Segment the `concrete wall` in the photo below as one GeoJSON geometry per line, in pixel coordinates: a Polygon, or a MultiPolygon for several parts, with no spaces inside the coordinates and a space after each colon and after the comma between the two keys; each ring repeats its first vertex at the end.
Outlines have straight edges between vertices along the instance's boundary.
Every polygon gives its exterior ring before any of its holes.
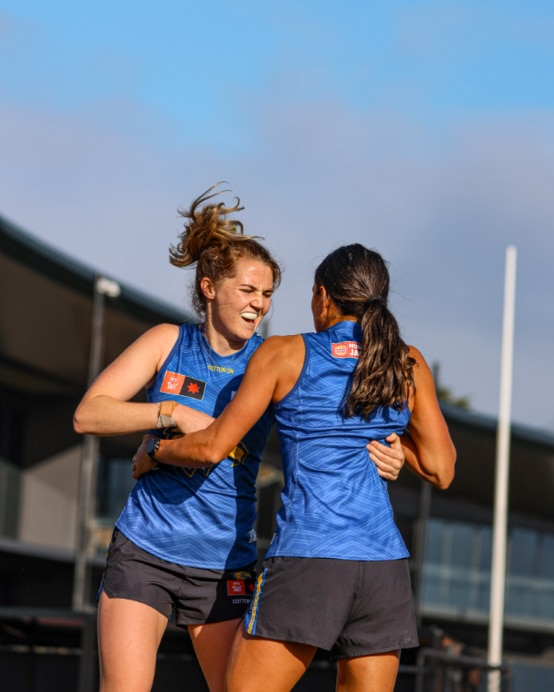
{"type": "Polygon", "coordinates": [[[23,471],[21,479],[20,512],[18,538],[22,542],[47,547],[74,550],[76,539],[77,513],[81,452],[81,446],[75,446],[36,465],[23,471]]]}

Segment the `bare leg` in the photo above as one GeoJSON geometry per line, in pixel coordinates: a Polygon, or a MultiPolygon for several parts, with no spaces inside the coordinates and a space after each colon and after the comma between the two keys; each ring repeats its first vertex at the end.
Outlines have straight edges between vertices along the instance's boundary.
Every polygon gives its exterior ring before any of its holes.
{"type": "Polygon", "coordinates": [[[304,644],[276,641],[248,635],[241,628],[234,640],[226,678],[226,692],[245,692],[245,690],[262,690],[266,692],[289,692],[308,668],[316,652],[316,647],[304,644]]]}
{"type": "Polygon", "coordinates": [[[131,600],[109,597],[103,591],[99,600],[98,622],[98,643],[100,663],[100,692],[150,692],[154,678],[157,652],[162,637],[167,625],[167,618],[150,606],[131,600]]]}
{"type": "Polygon", "coordinates": [[[393,692],[399,665],[399,651],[394,651],[375,655],[338,660],[337,681],[336,692],[393,692]]]}
{"type": "Polygon", "coordinates": [[[209,688],[211,692],[223,692],[226,668],[232,644],[240,619],[235,619],[221,622],[192,626],[188,627],[196,655],[209,688]]]}

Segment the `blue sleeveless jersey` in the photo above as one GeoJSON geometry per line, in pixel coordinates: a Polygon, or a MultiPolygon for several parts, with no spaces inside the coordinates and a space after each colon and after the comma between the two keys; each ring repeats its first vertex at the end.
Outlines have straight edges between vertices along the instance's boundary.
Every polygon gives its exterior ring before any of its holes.
{"type": "Polygon", "coordinates": [[[361,347],[361,330],[357,322],[344,321],[321,333],[303,335],[306,351],[303,369],[294,388],[275,407],[275,417],[280,440],[285,482],[275,535],[266,555],[344,559],[369,561],[399,559],[409,555],[394,519],[386,482],[379,476],[375,465],[369,457],[366,445],[371,439],[382,441],[393,431],[401,435],[409,420],[409,409],[378,408],[367,421],[358,416],[346,417],[342,414],[344,401],[350,388],[361,347]]]}
{"type": "MultiPolygon", "coordinates": [[[[251,564],[257,560],[255,525],[256,513],[256,479],[262,454],[273,420],[273,414],[269,409],[238,446],[233,458],[227,458],[217,465],[208,469],[189,469],[164,465],[138,479],[116,524],[123,534],[143,550],[172,563],[209,569],[233,569],[251,564]]],[[[185,324],[180,326],[178,339],[152,384],[147,390],[148,401],[155,402],[170,399],[217,417],[233,397],[239,386],[249,359],[263,340],[255,334],[239,353],[229,356],[220,356],[211,349],[198,325],[185,324]]],[[[154,431],[169,437],[172,431],[154,431]]]]}

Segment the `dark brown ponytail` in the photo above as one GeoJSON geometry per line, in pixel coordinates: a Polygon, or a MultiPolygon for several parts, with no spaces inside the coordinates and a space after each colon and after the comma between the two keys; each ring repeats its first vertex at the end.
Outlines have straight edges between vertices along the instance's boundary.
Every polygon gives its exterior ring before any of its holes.
{"type": "Polygon", "coordinates": [[[344,316],[355,317],[359,320],[362,332],[362,352],[355,370],[351,388],[345,403],[345,413],[350,416],[359,415],[367,419],[375,408],[382,406],[402,407],[407,398],[409,388],[414,386],[412,371],[415,362],[408,354],[408,347],[402,340],[398,323],[388,307],[389,277],[387,265],[380,254],[359,244],[353,244],[338,248],[324,259],[315,272],[315,283],[324,286],[329,296],[344,316]]]}

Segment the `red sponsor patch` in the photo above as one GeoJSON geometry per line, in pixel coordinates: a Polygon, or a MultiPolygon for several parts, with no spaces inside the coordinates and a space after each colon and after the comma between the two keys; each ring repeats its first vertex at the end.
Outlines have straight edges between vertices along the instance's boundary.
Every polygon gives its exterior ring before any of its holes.
{"type": "Polygon", "coordinates": [[[186,376],[170,371],[166,371],[161,388],[161,391],[166,393],[173,394],[179,394],[183,385],[186,376]]]}
{"type": "Polygon", "coordinates": [[[347,342],[333,343],[332,346],[332,357],[337,358],[353,358],[358,359],[361,354],[361,345],[359,342],[351,341],[345,341],[347,342]]]}
{"type": "Polygon", "coordinates": [[[246,593],[245,580],[227,580],[227,592],[229,596],[240,595],[245,595],[246,593]]]}
{"type": "Polygon", "coordinates": [[[207,382],[167,370],[165,374],[160,390],[165,393],[184,396],[202,401],[207,382]]]}

